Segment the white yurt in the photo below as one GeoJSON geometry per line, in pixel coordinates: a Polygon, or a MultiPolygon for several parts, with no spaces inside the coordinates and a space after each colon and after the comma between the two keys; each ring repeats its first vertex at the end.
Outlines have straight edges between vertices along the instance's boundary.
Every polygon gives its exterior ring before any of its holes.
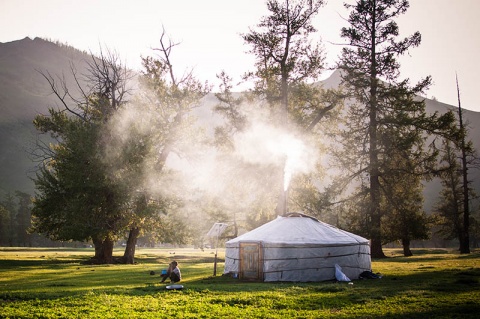
{"type": "Polygon", "coordinates": [[[289,213],[263,225],[249,232],[226,242],[225,266],[224,273],[229,274],[244,280],[250,280],[270,282],[278,281],[303,282],[310,282],[332,280],[336,278],[335,274],[336,266],[340,266],[342,272],[350,279],[357,279],[362,272],[371,270],[371,261],[369,241],[362,237],[337,228],[307,215],[296,213],[289,213]]]}

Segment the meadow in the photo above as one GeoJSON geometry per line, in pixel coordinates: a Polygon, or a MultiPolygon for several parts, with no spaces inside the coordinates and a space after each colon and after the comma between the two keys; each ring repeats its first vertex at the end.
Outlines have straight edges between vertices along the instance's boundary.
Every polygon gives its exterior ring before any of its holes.
{"type": "MultiPolygon", "coordinates": [[[[413,249],[414,257],[402,257],[400,249],[384,249],[389,258],[372,261],[372,270],[383,275],[382,279],[356,280],[351,284],[332,281],[316,283],[261,283],[243,282],[228,276],[222,276],[224,252],[220,249],[217,276],[213,276],[214,250],[176,249],[138,249],[135,265],[92,265],[87,263],[93,252],[91,248],[73,249],[45,248],[0,248],[0,318],[423,318],[478,318],[480,314],[480,250],[464,256],[447,249],[413,249]],[[182,271],[184,290],[166,290],[167,283],[160,283],[159,272],[173,259],[177,260],[182,271]]],[[[121,255],[123,251],[119,250],[114,254],[121,255]]]]}

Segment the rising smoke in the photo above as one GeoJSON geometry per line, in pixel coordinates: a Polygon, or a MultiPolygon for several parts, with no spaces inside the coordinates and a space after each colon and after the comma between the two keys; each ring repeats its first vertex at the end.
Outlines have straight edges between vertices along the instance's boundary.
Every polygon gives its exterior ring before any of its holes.
{"type": "MultiPolygon", "coordinates": [[[[229,152],[217,149],[212,142],[213,137],[212,123],[219,123],[219,116],[212,111],[211,98],[204,98],[201,114],[211,114],[210,118],[203,116],[200,121],[191,114],[186,119],[181,133],[175,132],[175,146],[170,153],[165,168],[159,171],[158,158],[164,147],[169,134],[174,134],[168,130],[169,120],[168,111],[160,108],[150,99],[144,99],[137,97],[116,113],[110,122],[104,158],[117,178],[126,178],[133,183],[132,190],[147,190],[151,194],[166,197],[174,195],[181,198],[185,204],[192,203],[196,205],[204,199],[214,199],[229,211],[242,211],[248,213],[261,206],[274,212],[280,186],[283,181],[283,190],[287,189],[292,179],[296,174],[307,173],[314,170],[318,159],[317,150],[313,142],[301,134],[261,121],[266,117],[254,111],[253,105],[245,105],[243,109],[247,110],[248,124],[245,130],[236,134],[233,138],[233,151],[229,152]],[[133,171],[126,164],[133,159],[138,160],[133,171]],[[134,151],[141,152],[141,156],[135,157],[134,151]],[[283,171],[284,176],[278,176],[283,171]]],[[[190,209],[199,209],[199,206],[190,209]]]]}

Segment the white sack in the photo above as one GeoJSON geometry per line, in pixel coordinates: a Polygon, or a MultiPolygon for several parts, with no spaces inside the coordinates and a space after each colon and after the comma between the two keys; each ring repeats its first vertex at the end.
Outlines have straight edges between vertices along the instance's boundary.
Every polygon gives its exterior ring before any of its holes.
{"type": "Polygon", "coordinates": [[[337,264],[335,264],[335,276],[337,281],[343,281],[350,282],[351,280],[342,272],[342,268],[337,264]]]}

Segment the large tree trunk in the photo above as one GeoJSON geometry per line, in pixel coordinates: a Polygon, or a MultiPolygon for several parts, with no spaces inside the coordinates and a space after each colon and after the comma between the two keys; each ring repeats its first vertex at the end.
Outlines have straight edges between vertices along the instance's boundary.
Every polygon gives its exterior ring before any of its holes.
{"type": "Polygon", "coordinates": [[[404,256],[407,257],[413,256],[413,254],[410,249],[410,239],[402,239],[402,244],[403,248],[404,256]]]}
{"type": "Polygon", "coordinates": [[[470,224],[469,192],[468,183],[468,171],[467,160],[465,135],[468,133],[465,127],[464,128],[462,109],[460,99],[460,93],[458,83],[458,77],[457,80],[458,108],[458,113],[460,128],[462,132],[461,147],[462,159],[462,167],[463,189],[463,227],[460,238],[460,254],[469,254],[470,252],[469,223],[470,224]]]}
{"type": "Polygon", "coordinates": [[[114,242],[109,235],[104,239],[103,244],[104,256],[102,264],[110,264],[114,263],[113,254],[113,250],[114,242]]]}
{"type": "Polygon", "coordinates": [[[370,208],[368,214],[370,214],[370,218],[371,226],[370,224],[371,248],[371,254],[373,258],[384,258],[386,257],[383,252],[381,236],[381,223],[380,200],[379,162],[377,151],[377,131],[376,108],[376,101],[375,97],[376,93],[376,89],[374,85],[372,85],[371,93],[373,97],[370,108],[370,124],[369,129],[370,145],[369,153],[370,167],[369,171],[370,177],[370,208]]]}
{"type": "Polygon", "coordinates": [[[470,245],[469,234],[465,232],[464,228],[463,228],[458,231],[459,233],[458,237],[459,243],[459,252],[462,254],[466,254],[470,253],[470,245]]]}
{"type": "Polygon", "coordinates": [[[371,238],[371,257],[374,258],[386,258],[385,254],[384,254],[382,245],[381,240],[382,239],[377,236],[375,236],[371,238]]]}
{"type": "Polygon", "coordinates": [[[101,239],[97,237],[93,237],[92,239],[95,251],[95,254],[93,258],[91,259],[96,260],[98,260],[102,258],[103,254],[102,244],[102,240],[101,239]]]}
{"type": "Polygon", "coordinates": [[[113,247],[114,243],[110,236],[108,236],[104,238],[103,239],[98,237],[93,238],[93,241],[95,249],[95,255],[92,259],[94,263],[99,264],[111,264],[114,262],[113,255],[113,247]]]}
{"type": "Polygon", "coordinates": [[[128,238],[125,249],[123,258],[122,259],[122,263],[129,264],[134,264],[135,251],[138,237],[140,232],[140,228],[139,227],[135,227],[131,229],[130,229],[128,238]]]}
{"type": "Polygon", "coordinates": [[[384,258],[386,257],[383,252],[381,236],[381,223],[380,200],[379,160],[378,153],[378,132],[377,109],[378,108],[377,93],[378,83],[376,67],[376,53],[375,32],[376,28],[375,23],[375,19],[372,20],[371,39],[371,55],[370,78],[370,99],[368,107],[369,109],[369,125],[368,129],[369,139],[369,158],[370,166],[369,170],[370,178],[370,206],[371,234],[371,256],[374,258],[384,258]]]}

